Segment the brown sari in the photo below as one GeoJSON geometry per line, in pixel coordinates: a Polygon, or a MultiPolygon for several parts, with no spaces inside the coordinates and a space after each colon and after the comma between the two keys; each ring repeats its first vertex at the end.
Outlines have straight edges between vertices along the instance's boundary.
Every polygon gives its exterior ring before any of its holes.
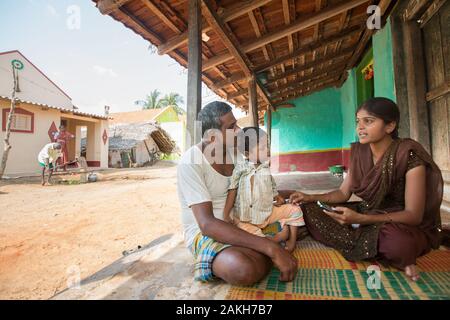
{"type": "MultiPolygon", "coordinates": [[[[365,214],[380,214],[404,210],[404,203],[406,174],[409,169],[419,165],[426,165],[426,198],[425,209],[422,221],[418,228],[425,234],[430,247],[437,248],[440,243],[440,233],[441,229],[440,210],[443,192],[443,181],[441,172],[430,156],[420,144],[411,139],[395,139],[376,166],[373,164],[371,148],[368,144],[353,143],[351,147],[351,162],[350,166],[351,176],[351,192],[359,197],[364,201],[356,203],[347,203],[343,205],[365,214]]],[[[361,226],[356,229],[346,225],[341,225],[330,217],[324,214],[316,204],[311,203],[303,205],[306,223],[314,237],[322,242],[339,250],[346,259],[356,261],[376,257],[378,252],[378,239],[383,223],[361,226]]]]}

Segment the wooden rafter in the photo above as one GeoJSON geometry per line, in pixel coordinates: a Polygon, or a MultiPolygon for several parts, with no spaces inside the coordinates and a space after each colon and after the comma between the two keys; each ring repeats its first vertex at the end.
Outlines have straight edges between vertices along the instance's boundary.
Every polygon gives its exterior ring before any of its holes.
{"type": "Polygon", "coordinates": [[[230,76],[226,79],[216,82],[213,84],[212,88],[216,90],[220,89],[229,85],[231,85],[236,82],[244,80],[247,78],[243,72],[238,72],[230,76]]]}
{"type": "Polygon", "coordinates": [[[341,33],[337,33],[322,39],[321,40],[304,45],[295,50],[292,54],[280,57],[274,60],[269,63],[261,65],[255,67],[255,72],[260,72],[265,70],[292,58],[292,57],[297,56],[303,55],[316,49],[329,45],[338,41],[355,35],[356,34],[361,32],[361,26],[355,26],[348,29],[343,30],[341,33]]]}
{"type": "MultiPolygon", "coordinates": [[[[352,10],[351,8],[348,12],[344,12],[341,16],[339,24],[339,32],[340,32],[346,28],[347,28],[348,24],[349,24],[352,12],[352,10]]],[[[342,44],[343,40],[338,40],[340,41],[337,41],[334,51],[337,52],[339,51],[342,44]]]]}
{"type": "Polygon", "coordinates": [[[341,64],[337,66],[336,65],[336,69],[328,70],[324,70],[322,69],[310,75],[299,78],[294,82],[289,83],[282,86],[275,91],[273,96],[276,97],[281,95],[287,91],[294,91],[294,92],[298,90],[306,87],[312,83],[318,82],[319,83],[323,83],[325,78],[335,78],[341,75],[343,66],[344,68],[346,64],[341,64]]]}
{"type": "MultiPolygon", "coordinates": [[[[361,28],[358,26],[357,26],[344,30],[342,33],[333,35],[319,41],[308,44],[301,47],[295,50],[292,54],[280,57],[269,62],[255,67],[255,72],[257,73],[271,68],[283,62],[291,59],[295,56],[299,56],[312,51],[313,50],[324,46],[325,45],[329,45],[341,40],[349,37],[361,32],[361,28]]],[[[214,83],[213,88],[218,89],[246,79],[246,77],[241,71],[232,75],[225,80],[214,83]]]]}
{"type": "Polygon", "coordinates": [[[278,97],[274,99],[274,103],[275,105],[287,102],[293,99],[308,95],[312,93],[316,92],[328,87],[335,86],[337,85],[339,81],[337,77],[335,78],[325,82],[321,82],[320,84],[316,84],[316,85],[297,92],[291,92],[289,95],[278,97]]]}
{"type": "MultiPolygon", "coordinates": [[[[251,42],[241,46],[244,53],[250,52],[263,46],[287,36],[288,35],[305,29],[312,26],[321,21],[323,21],[348,10],[363,4],[367,2],[367,0],[352,0],[350,1],[346,1],[333,6],[329,6],[320,12],[311,15],[307,18],[298,19],[291,24],[279,30],[269,33],[262,37],[251,42]]],[[[204,63],[203,67],[203,71],[210,69],[217,65],[222,64],[234,58],[230,53],[225,53],[215,57],[204,63]]]]}
{"type": "MultiPolygon", "coordinates": [[[[258,17],[261,17],[261,14],[259,8],[254,10],[256,11],[250,11],[248,14],[250,21],[255,32],[257,38],[260,38],[262,35],[260,28],[260,24],[258,22],[255,12],[257,13],[258,17]]],[[[274,58],[273,57],[273,49],[270,44],[269,44],[262,47],[263,54],[267,62],[274,58]]],[[[261,23],[261,24],[264,34],[266,33],[265,27],[263,23],[261,23]]],[[[271,74],[273,75],[274,74],[273,70],[271,70],[271,74]]],[[[258,19],[261,20],[263,19],[258,19]]]]}
{"type": "MultiPolygon", "coordinates": [[[[291,17],[289,0],[282,0],[283,13],[285,25],[289,25],[291,22],[291,17]]],[[[294,49],[293,36],[294,35],[290,34],[287,36],[288,42],[288,50],[291,55],[294,49]]],[[[283,74],[285,71],[285,65],[283,64],[281,66],[283,74]]],[[[294,59],[292,59],[292,67],[295,67],[294,59]]]]}
{"type": "Polygon", "coordinates": [[[273,84],[280,79],[284,78],[288,78],[287,77],[309,69],[313,69],[325,63],[329,62],[333,60],[340,60],[348,56],[353,52],[353,48],[349,48],[344,50],[337,54],[330,54],[314,61],[305,64],[282,74],[277,75],[275,78],[269,80],[266,85],[269,86],[273,84]]]}
{"type": "MultiPolygon", "coordinates": [[[[370,29],[366,28],[358,42],[358,44],[354,51],[353,55],[349,60],[347,65],[345,69],[348,70],[354,67],[360,58],[373,34],[376,32],[376,29],[370,29]]],[[[383,18],[387,10],[391,4],[392,0],[381,0],[378,5],[380,9],[380,13],[382,18],[383,18]]],[[[346,79],[344,75],[342,75],[338,86],[342,85],[346,79]]]]}
{"type": "Polygon", "coordinates": [[[99,10],[103,15],[107,15],[117,10],[127,3],[131,1],[132,0],[99,0],[97,3],[97,7],[99,10]]]}
{"type": "MultiPolygon", "coordinates": [[[[153,43],[161,43],[161,39],[153,32],[138,19],[129,12],[126,8],[122,6],[116,10],[126,17],[126,23],[139,34],[140,34],[147,40],[153,43]]],[[[187,58],[182,55],[182,54],[175,50],[173,53],[173,57],[186,64],[187,64],[187,58]]],[[[213,86],[213,81],[209,77],[203,74],[202,78],[208,86],[213,86]]],[[[223,89],[219,89],[221,94],[225,97],[226,93],[223,89]]]]}
{"type": "MultiPolygon", "coordinates": [[[[272,1],[273,0],[246,0],[244,1],[239,1],[234,5],[218,14],[221,20],[225,23],[245,14],[272,1]]],[[[158,54],[163,55],[172,51],[187,43],[187,30],[179,35],[176,36],[164,43],[158,46],[158,54]]],[[[211,30],[211,27],[203,24],[202,28],[202,32],[205,33],[211,30]]]]}
{"type": "MultiPolygon", "coordinates": [[[[209,24],[216,33],[240,66],[245,75],[249,77],[253,77],[253,73],[250,67],[250,62],[241,49],[239,44],[232,33],[229,29],[220,19],[217,14],[212,8],[211,3],[207,0],[203,0],[202,3],[203,4],[202,9],[204,15],[209,24]]],[[[265,91],[261,88],[259,83],[257,83],[258,90],[267,104],[271,105],[271,101],[265,93],[265,91]]]]}
{"type": "MultiPolygon", "coordinates": [[[[314,28],[313,41],[315,41],[319,40],[319,36],[321,33],[322,27],[322,23],[320,22],[316,24],[314,28]]],[[[316,12],[319,12],[326,4],[326,0],[316,0],[316,12]]],[[[316,58],[317,50],[312,51],[313,57],[312,59],[315,60],[316,58]]]]}
{"type": "Polygon", "coordinates": [[[160,8],[151,0],[141,0],[142,3],[148,8],[171,29],[176,33],[178,34],[181,32],[180,28],[173,23],[171,19],[168,18],[166,14],[162,12],[160,8]]]}

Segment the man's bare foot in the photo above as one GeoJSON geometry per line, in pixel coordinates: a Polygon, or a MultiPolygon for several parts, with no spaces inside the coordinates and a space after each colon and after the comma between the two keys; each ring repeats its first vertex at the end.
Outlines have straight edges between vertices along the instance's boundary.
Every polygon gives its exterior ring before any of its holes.
{"type": "Polygon", "coordinates": [[[289,230],[288,226],[285,226],[282,230],[273,237],[271,238],[270,239],[278,243],[282,241],[286,241],[289,237],[289,230]]]}
{"type": "Polygon", "coordinates": [[[408,277],[413,281],[418,281],[420,277],[418,269],[416,265],[410,265],[405,267],[405,272],[408,277]]]}
{"type": "Polygon", "coordinates": [[[41,182],[42,187],[43,186],[45,185],[45,181],[43,179],[41,182]]]}
{"type": "Polygon", "coordinates": [[[288,237],[290,238],[286,241],[286,244],[285,249],[290,252],[292,253],[295,250],[296,246],[296,238],[292,237],[288,237]]]}
{"type": "Polygon", "coordinates": [[[50,186],[54,185],[49,181],[47,181],[47,185],[50,186]]]}

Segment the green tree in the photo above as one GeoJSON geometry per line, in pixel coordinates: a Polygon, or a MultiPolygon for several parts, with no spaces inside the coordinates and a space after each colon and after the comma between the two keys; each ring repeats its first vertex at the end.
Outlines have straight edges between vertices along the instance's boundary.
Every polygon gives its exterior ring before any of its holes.
{"type": "Polygon", "coordinates": [[[156,109],[160,108],[164,106],[162,103],[162,99],[158,99],[161,94],[162,93],[158,90],[156,89],[151,91],[149,95],[147,95],[145,100],[139,100],[135,101],[135,104],[138,105],[142,106],[143,109],[156,109]]]}
{"type": "Polygon", "coordinates": [[[161,99],[161,103],[164,107],[168,106],[172,106],[177,113],[177,114],[181,115],[185,113],[184,109],[179,106],[184,103],[183,97],[179,94],[174,92],[170,92],[172,93],[167,94],[161,99]]]}

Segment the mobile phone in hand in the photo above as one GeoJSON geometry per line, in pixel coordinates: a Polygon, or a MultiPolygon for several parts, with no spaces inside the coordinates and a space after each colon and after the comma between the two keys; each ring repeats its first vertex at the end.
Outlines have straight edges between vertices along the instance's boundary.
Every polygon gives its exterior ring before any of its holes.
{"type": "Polygon", "coordinates": [[[336,213],[341,214],[342,214],[342,212],[334,209],[330,206],[326,204],[319,201],[317,201],[317,205],[321,208],[327,211],[336,213]]]}

